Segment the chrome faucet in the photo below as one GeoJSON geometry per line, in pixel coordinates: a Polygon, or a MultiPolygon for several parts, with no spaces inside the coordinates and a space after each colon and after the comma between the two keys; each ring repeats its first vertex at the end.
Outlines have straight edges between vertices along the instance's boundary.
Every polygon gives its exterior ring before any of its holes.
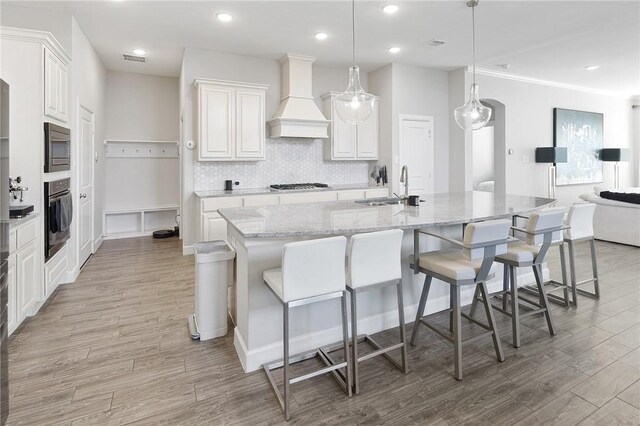
{"type": "Polygon", "coordinates": [[[407,199],[409,196],[409,187],[408,166],[404,165],[401,170],[400,178],[399,182],[404,184],[404,194],[402,198],[403,199],[407,199]]]}

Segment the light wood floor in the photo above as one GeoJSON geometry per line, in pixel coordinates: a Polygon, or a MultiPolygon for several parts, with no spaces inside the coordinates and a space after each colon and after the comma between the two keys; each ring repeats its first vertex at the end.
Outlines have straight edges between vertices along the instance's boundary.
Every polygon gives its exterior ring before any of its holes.
{"type": "MultiPolygon", "coordinates": [[[[244,374],[235,353],[231,333],[227,337],[208,342],[192,342],[188,334],[186,316],[193,312],[193,257],[182,257],[179,241],[141,238],[105,242],[83,271],[76,283],[60,287],[46,306],[10,338],[10,424],[177,424],[280,424],[283,418],[263,371],[244,374]]],[[[509,320],[497,313],[507,358],[504,363],[496,363],[489,340],[464,347],[464,381],[456,382],[452,377],[452,349],[434,334],[422,327],[418,345],[409,349],[411,373],[402,375],[383,359],[374,359],[360,365],[363,378],[361,394],[348,400],[330,377],[320,377],[293,386],[293,424],[560,424],[640,424],[640,249],[601,242],[597,243],[603,295],[599,302],[582,297],[578,309],[553,308],[559,335],[550,338],[542,316],[523,320],[523,348],[512,349],[509,320]]],[[[383,341],[395,338],[395,332],[389,331],[378,336],[383,341]]],[[[557,272],[557,256],[554,252],[550,267],[557,272]]],[[[586,250],[580,249],[578,261],[586,261],[586,250]]],[[[464,325],[469,335],[478,331],[476,327],[464,325]]],[[[315,361],[308,361],[300,370],[308,369],[315,361]]],[[[446,316],[439,314],[435,318],[443,323],[446,316]]]]}

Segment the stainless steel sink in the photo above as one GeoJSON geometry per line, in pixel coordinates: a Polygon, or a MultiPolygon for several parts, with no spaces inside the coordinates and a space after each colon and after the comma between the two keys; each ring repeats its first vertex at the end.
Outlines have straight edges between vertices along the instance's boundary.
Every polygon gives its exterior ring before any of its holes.
{"type": "Polygon", "coordinates": [[[370,206],[398,205],[403,204],[403,200],[395,197],[387,197],[383,198],[375,198],[369,199],[355,200],[354,202],[358,204],[362,204],[370,206]]]}

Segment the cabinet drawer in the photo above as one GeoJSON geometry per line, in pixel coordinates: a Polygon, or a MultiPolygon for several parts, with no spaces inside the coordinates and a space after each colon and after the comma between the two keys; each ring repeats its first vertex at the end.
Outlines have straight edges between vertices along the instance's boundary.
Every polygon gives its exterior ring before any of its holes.
{"type": "Polygon", "coordinates": [[[206,198],[202,200],[202,212],[214,212],[221,208],[242,207],[243,203],[242,197],[215,197],[211,198],[206,198]]]}
{"type": "Polygon", "coordinates": [[[346,191],[341,191],[337,193],[337,196],[338,200],[355,200],[364,199],[365,197],[365,191],[363,190],[350,190],[346,191]]]}
{"type": "Polygon", "coordinates": [[[337,193],[332,191],[333,192],[311,192],[307,193],[285,194],[280,195],[280,204],[310,203],[314,202],[337,201],[337,193]]]}
{"type": "Polygon", "coordinates": [[[372,198],[389,197],[389,189],[387,188],[377,188],[375,189],[369,189],[365,191],[365,194],[366,198],[372,198]]]}
{"type": "Polygon", "coordinates": [[[16,235],[17,245],[16,249],[20,250],[22,248],[27,244],[37,238],[37,220],[32,220],[25,225],[17,229],[16,230],[16,235]]]}
{"type": "Polygon", "coordinates": [[[244,197],[244,206],[247,207],[260,206],[277,205],[279,202],[279,196],[274,194],[270,194],[266,195],[257,195],[244,197]]]}
{"type": "Polygon", "coordinates": [[[65,246],[45,264],[45,280],[46,297],[48,297],[58,285],[62,276],[66,269],[66,246],[65,246]]]}

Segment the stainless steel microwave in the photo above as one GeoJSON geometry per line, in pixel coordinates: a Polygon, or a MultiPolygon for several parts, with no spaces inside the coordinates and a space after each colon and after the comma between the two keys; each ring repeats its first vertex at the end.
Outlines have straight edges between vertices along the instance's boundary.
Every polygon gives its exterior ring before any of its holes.
{"type": "Polygon", "coordinates": [[[45,142],[45,153],[44,172],[48,173],[53,172],[70,170],[71,161],[70,156],[70,130],[52,123],[44,122],[45,142]]]}

